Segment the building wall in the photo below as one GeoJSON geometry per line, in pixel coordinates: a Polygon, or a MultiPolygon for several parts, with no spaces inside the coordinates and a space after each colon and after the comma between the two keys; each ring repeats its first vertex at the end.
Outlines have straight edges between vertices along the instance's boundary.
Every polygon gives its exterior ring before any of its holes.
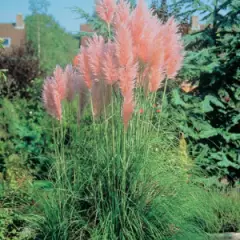
{"type": "Polygon", "coordinates": [[[7,41],[10,45],[11,46],[6,46],[6,48],[18,47],[22,45],[26,42],[26,34],[24,22],[22,14],[17,14],[16,17],[16,23],[0,23],[0,38],[4,38],[5,40],[5,44],[7,41]]]}
{"type": "MultiPolygon", "coordinates": [[[[84,24],[80,25],[80,32],[94,32],[92,28],[91,29],[91,25],[87,24],[84,24]]],[[[82,46],[86,46],[87,44],[88,37],[87,36],[81,37],[80,47],[82,44],[82,46]]]]}
{"type": "Polygon", "coordinates": [[[14,25],[12,24],[0,24],[0,38],[10,38],[11,40],[11,45],[10,47],[16,46],[18,47],[25,43],[26,39],[26,36],[25,29],[16,29],[14,25]]]}

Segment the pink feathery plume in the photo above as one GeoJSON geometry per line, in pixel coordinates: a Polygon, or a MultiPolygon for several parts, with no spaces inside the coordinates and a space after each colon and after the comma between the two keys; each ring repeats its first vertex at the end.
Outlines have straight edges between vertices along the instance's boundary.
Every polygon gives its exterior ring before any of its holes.
{"type": "Polygon", "coordinates": [[[103,20],[108,24],[110,24],[112,22],[114,15],[116,7],[116,3],[115,0],[98,0],[96,3],[96,11],[99,17],[103,20]]]}
{"type": "Polygon", "coordinates": [[[165,77],[165,64],[164,60],[165,54],[165,48],[163,39],[164,33],[164,28],[156,19],[152,19],[151,23],[155,33],[152,42],[154,44],[150,44],[148,50],[149,51],[148,66],[145,70],[144,72],[145,76],[144,78],[147,82],[147,86],[145,83],[145,87],[147,87],[150,91],[151,92],[157,91],[157,89],[161,87],[161,84],[165,77]]]}
{"type": "Polygon", "coordinates": [[[92,83],[91,71],[90,69],[89,62],[88,49],[85,47],[81,46],[81,49],[79,55],[78,54],[79,59],[79,63],[78,68],[77,68],[79,72],[83,78],[85,82],[87,87],[90,89],[91,89],[92,83]]]}
{"type": "Polygon", "coordinates": [[[118,67],[117,60],[115,54],[115,44],[114,44],[109,41],[105,46],[105,53],[103,57],[102,64],[102,70],[104,78],[107,84],[112,85],[118,80],[118,67]]]}
{"type": "Polygon", "coordinates": [[[75,85],[76,85],[74,81],[75,80],[74,77],[74,72],[72,66],[73,65],[67,65],[64,72],[64,77],[66,84],[66,97],[67,101],[71,102],[74,98],[76,91],[75,85]]]}
{"type": "Polygon", "coordinates": [[[113,22],[114,27],[117,29],[121,24],[125,24],[128,25],[130,21],[130,3],[124,0],[120,0],[117,6],[115,16],[113,22]]]}
{"type": "Polygon", "coordinates": [[[134,65],[128,65],[124,67],[119,69],[119,84],[121,91],[122,95],[125,96],[127,95],[129,91],[132,92],[135,87],[135,80],[137,75],[138,65],[136,64],[134,65]]]}
{"type": "Polygon", "coordinates": [[[149,63],[150,60],[151,62],[153,50],[157,48],[159,43],[155,41],[158,39],[156,37],[158,33],[161,26],[161,25],[157,17],[151,15],[152,13],[148,11],[145,16],[145,26],[143,29],[142,35],[140,37],[138,41],[137,54],[139,59],[144,63],[149,63]]]}
{"type": "Polygon", "coordinates": [[[115,40],[116,44],[116,54],[120,67],[133,64],[134,57],[133,54],[133,42],[131,33],[129,29],[126,25],[122,24],[123,25],[119,26],[116,32],[116,36],[115,40]]]}
{"type": "Polygon", "coordinates": [[[149,50],[149,52],[151,55],[148,62],[150,66],[159,66],[161,69],[164,64],[165,50],[165,48],[164,43],[162,35],[158,35],[154,40],[154,44],[152,46],[149,50]]]}
{"type": "Polygon", "coordinates": [[[52,78],[46,78],[43,87],[43,94],[42,92],[43,101],[45,108],[49,114],[56,118],[56,119],[61,120],[62,116],[61,101],[60,96],[58,92],[56,87],[56,83],[54,79],[52,78]]]}
{"type": "Polygon", "coordinates": [[[164,75],[163,69],[162,69],[158,67],[153,66],[150,71],[149,78],[149,88],[150,92],[154,92],[158,90],[162,85],[162,83],[165,77],[165,73],[164,75]]]}
{"type": "Polygon", "coordinates": [[[139,57],[139,53],[141,50],[144,51],[143,47],[142,49],[141,47],[142,43],[140,43],[140,41],[144,41],[144,38],[149,37],[144,34],[144,30],[146,29],[146,24],[149,19],[150,15],[147,5],[144,2],[144,0],[139,0],[139,2],[137,6],[133,11],[131,15],[130,26],[133,41],[134,45],[134,56],[137,57],[135,56],[139,57]]]}
{"type": "Polygon", "coordinates": [[[136,64],[134,65],[126,66],[119,69],[119,84],[121,92],[124,98],[123,108],[122,110],[123,122],[126,130],[129,122],[132,116],[132,114],[134,110],[133,91],[135,87],[135,81],[137,74],[138,65],[136,64]]]}
{"type": "Polygon", "coordinates": [[[168,78],[172,79],[176,76],[182,65],[183,59],[183,46],[181,41],[180,40],[180,36],[177,32],[178,30],[177,25],[173,18],[170,18],[164,27],[165,29],[165,33],[163,41],[165,41],[163,43],[165,47],[165,54],[164,58],[166,73],[168,78]]]}
{"type": "Polygon", "coordinates": [[[134,43],[139,41],[140,38],[142,34],[145,24],[145,20],[148,9],[145,3],[144,4],[144,0],[139,0],[139,2],[137,6],[133,11],[131,15],[131,29],[134,43]]]}
{"type": "Polygon", "coordinates": [[[134,106],[133,101],[133,91],[135,87],[135,80],[137,75],[138,65],[134,63],[133,46],[133,42],[132,38],[131,33],[127,25],[122,24],[117,28],[115,41],[116,43],[116,54],[119,66],[119,72],[118,70],[119,78],[119,84],[121,92],[124,98],[123,115],[123,119],[125,127],[127,127],[127,124],[130,119],[131,118],[134,106]]]}
{"type": "Polygon", "coordinates": [[[102,77],[101,74],[101,62],[103,57],[104,47],[104,39],[102,36],[98,36],[95,34],[92,39],[89,39],[88,44],[88,56],[89,64],[94,80],[98,80],[97,81],[102,77]]]}
{"type": "Polygon", "coordinates": [[[56,68],[53,75],[54,75],[54,77],[56,84],[56,88],[59,95],[60,99],[61,100],[65,99],[66,95],[66,80],[65,82],[63,71],[61,67],[60,66],[56,66],[56,68]]]}

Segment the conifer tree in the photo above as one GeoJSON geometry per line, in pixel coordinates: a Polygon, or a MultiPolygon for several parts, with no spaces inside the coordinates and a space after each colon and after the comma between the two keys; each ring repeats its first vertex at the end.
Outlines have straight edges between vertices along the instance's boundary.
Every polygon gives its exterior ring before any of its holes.
{"type": "Polygon", "coordinates": [[[158,17],[162,22],[166,22],[168,18],[169,14],[168,11],[167,0],[161,0],[161,2],[158,0],[152,0],[151,7],[153,10],[154,15],[157,15],[158,17]]]}
{"type": "Polygon", "coordinates": [[[202,22],[206,24],[205,29],[185,36],[186,54],[184,67],[179,77],[184,80],[188,80],[193,84],[198,85],[198,89],[192,90],[196,87],[189,88],[185,93],[179,90],[175,90],[173,96],[173,104],[179,106],[179,109],[182,122],[181,128],[188,140],[191,153],[198,163],[207,170],[211,174],[220,174],[227,177],[231,180],[239,179],[240,175],[240,72],[240,2],[237,0],[216,0],[207,4],[202,1],[188,0],[181,0],[176,3],[175,7],[180,7],[188,9],[184,12],[180,12],[178,17],[183,19],[192,14],[200,14],[202,22]]]}

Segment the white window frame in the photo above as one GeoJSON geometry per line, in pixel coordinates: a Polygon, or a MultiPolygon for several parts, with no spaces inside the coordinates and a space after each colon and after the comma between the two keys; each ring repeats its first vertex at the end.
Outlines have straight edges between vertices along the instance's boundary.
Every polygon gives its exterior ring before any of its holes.
{"type": "Polygon", "coordinates": [[[9,37],[0,37],[4,40],[8,40],[8,45],[5,45],[3,44],[4,49],[5,48],[9,48],[11,45],[11,38],[9,37]]]}

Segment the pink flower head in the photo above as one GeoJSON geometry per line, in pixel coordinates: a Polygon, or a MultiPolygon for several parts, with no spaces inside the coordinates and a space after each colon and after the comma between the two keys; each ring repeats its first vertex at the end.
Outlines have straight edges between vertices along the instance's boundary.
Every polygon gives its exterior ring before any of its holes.
{"type": "Polygon", "coordinates": [[[133,65],[127,66],[124,67],[119,69],[119,83],[121,91],[122,94],[124,98],[123,109],[123,120],[125,128],[126,129],[127,129],[128,123],[131,118],[133,111],[134,107],[133,96],[133,91],[135,87],[135,79],[137,75],[137,64],[133,65]]]}
{"type": "Polygon", "coordinates": [[[116,7],[116,3],[115,0],[98,0],[96,4],[96,11],[99,17],[103,20],[108,24],[110,24],[112,22],[114,15],[116,7]]]}
{"type": "Polygon", "coordinates": [[[114,19],[114,26],[116,29],[122,24],[129,25],[130,21],[130,3],[124,0],[120,0],[117,6],[117,7],[114,19]]]}
{"type": "Polygon", "coordinates": [[[73,100],[76,92],[75,86],[76,88],[76,83],[73,81],[75,80],[74,75],[73,69],[71,65],[67,65],[64,72],[64,77],[66,84],[66,98],[69,102],[73,100]]]}
{"type": "Polygon", "coordinates": [[[85,82],[87,87],[90,89],[92,85],[91,70],[90,72],[89,61],[88,51],[86,47],[81,46],[80,54],[78,55],[79,59],[78,69],[85,82]]]}
{"type": "Polygon", "coordinates": [[[137,71],[138,65],[136,64],[134,65],[128,65],[125,67],[120,68],[118,74],[119,72],[119,84],[121,91],[122,95],[125,96],[129,91],[132,92],[135,87],[135,80],[137,75],[137,71]]]}
{"type": "Polygon", "coordinates": [[[102,62],[102,70],[104,78],[107,83],[108,84],[113,85],[118,79],[118,67],[117,60],[115,54],[115,45],[109,41],[105,46],[105,53],[102,62]]]}
{"type": "Polygon", "coordinates": [[[60,66],[56,66],[56,68],[53,75],[54,75],[54,77],[56,84],[56,88],[58,92],[60,99],[61,100],[63,100],[66,96],[66,82],[63,75],[63,71],[61,67],[60,66]]]}
{"type": "Polygon", "coordinates": [[[138,57],[142,55],[141,52],[147,52],[145,48],[147,47],[147,45],[143,45],[143,42],[147,41],[149,42],[150,41],[149,37],[151,37],[144,32],[149,27],[147,26],[150,16],[151,18],[151,15],[146,4],[145,5],[144,0],[139,0],[139,2],[137,6],[133,11],[131,15],[131,23],[130,21],[131,28],[132,38],[134,45],[134,56],[138,56],[138,57]]]}
{"type": "Polygon", "coordinates": [[[99,80],[101,77],[101,62],[103,57],[104,43],[104,39],[102,36],[98,36],[95,34],[92,39],[89,39],[88,44],[88,58],[89,66],[91,70],[92,74],[95,79],[95,80],[99,80]]]}
{"type": "Polygon", "coordinates": [[[118,62],[120,66],[124,66],[133,64],[134,57],[133,52],[133,43],[131,33],[129,29],[126,25],[122,24],[123,25],[119,26],[116,32],[116,40],[115,38],[116,44],[116,55],[118,59],[118,62]]]}
{"type": "Polygon", "coordinates": [[[57,92],[56,81],[52,78],[46,78],[43,87],[43,94],[42,92],[43,102],[45,107],[48,113],[54,117],[59,120],[61,120],[62,116],[61,101],[60,96],[58,90],[57,92]]]}
{"type": "Polygon", "coordinates": [[[165,47],[165,53],[164,58],[165,66],[167,77],[171,79],[175,78],[182,65],[183,59],[183,46],[181,41],[180,40],[180,35],[176,33],[178,30],[177,25],[173,18],[170,18],[167,22],[164,27],[165,29],[165,34],[163,38],[163,43],[165,47]]]}
{"type": "Polygon", "coordinates": [[[149,78],[149,88],[150,92],[154,92],[158,90],[161,86],[163,79],[164,81],[165,76],[163,72],[163,69],[162,69],[157,66],[153,66],[150,71],[149,78]]]}

